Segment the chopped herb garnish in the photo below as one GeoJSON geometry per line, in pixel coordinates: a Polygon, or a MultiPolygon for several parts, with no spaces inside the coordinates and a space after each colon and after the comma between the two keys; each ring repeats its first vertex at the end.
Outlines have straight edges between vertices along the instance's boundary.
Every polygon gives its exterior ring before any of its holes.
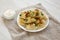
{"type": "Polygon", "coordinates": [[[31,12],[31,10],[28,11],[31,12]]]}
{"type": "Polygon", "coordinates": [[[44,15],[41,11],[41,15],[43,16],[44,15]]]}
{"type": "Polygon", "coordinates": [[[31,15],[33,16],[34,14],[32,11],[31,15]]]}
{"type": "Polygon", "coordinates": [[[21,17],[21,14],[20,15],[21,17]]]}
{"type": "Polygon", "coordinates": [[[36,27],[38,25],[34,22],[32,22],[35,24],[36,27]]]}

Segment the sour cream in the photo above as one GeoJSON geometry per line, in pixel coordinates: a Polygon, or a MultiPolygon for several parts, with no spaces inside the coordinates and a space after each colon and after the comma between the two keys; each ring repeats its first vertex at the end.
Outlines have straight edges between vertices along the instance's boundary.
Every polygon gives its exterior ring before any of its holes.
{"type": "Polygon", "coordinates": [[[16,16],[16,12],[14,10],[10,9],[9,9],[5,11],[3,15],[4,15],[4,18],[8,19],[12,19],[16,16]]]}

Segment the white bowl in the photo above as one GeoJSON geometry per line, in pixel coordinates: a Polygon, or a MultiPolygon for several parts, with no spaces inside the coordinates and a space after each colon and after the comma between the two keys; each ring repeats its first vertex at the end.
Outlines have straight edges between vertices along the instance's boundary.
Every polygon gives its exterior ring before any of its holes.
{"type": "MultiPolygon", "coordinates": [[[[43,11],[40,9],[43,13],[44,14],[46,15],[47,19],[46,25],[42,28],[35,30],[29,30],[20,25],[18,19],[19,21],[20,16],[19,16],[21,13],[18,14],[17,21],[18,26],[22,29],[29,32],[38,32],[43,30],[47,27],[49,23],[49,19],[47,14],[43,11]]],[[[31,9],[26,9],[19,12],[25,11],[32,10],[35,8],[29,8],[31,9]]]]}

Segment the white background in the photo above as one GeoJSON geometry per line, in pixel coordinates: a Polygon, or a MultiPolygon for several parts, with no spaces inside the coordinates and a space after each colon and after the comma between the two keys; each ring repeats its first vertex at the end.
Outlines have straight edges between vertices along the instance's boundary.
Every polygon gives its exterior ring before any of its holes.
{"type": "MultiPolygon", "coordinates": [[[[34,4],[40,3],[46,8],[48,12],[52,15],[58,20],[60,21],[60,0],[0,0],[0,16],[3,15],[4,11],[8,9],[14,9],[15,10],[23,8],[31,5],[36,5],[34,4]]],[[[8,31],[6,30],[5,29],[2,25],[2,29],[0,24],[0,40],[9,40],[10,38],[10,37],[6,35],[9,35],[8,31]],[[3,29],[4,29],[4,30],[3,31],[3,29]],[[5,36],[4,37],[4,35],[5,35],[5,36]]],[[[0,21],[0,23],[1,23],[1,22],[0,21]]]]}

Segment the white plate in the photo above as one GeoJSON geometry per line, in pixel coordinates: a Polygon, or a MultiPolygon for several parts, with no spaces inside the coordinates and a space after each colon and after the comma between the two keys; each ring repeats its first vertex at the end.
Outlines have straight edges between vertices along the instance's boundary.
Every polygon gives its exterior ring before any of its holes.
{"type": "MultiPolygon", "coordinates": [[[[46,16],[48,19],[47,18],[47,22],[45,26],[45,27],[42,28],[37,30],[28,30],[19,24],[19,21],[18,21],[20,17],[20,15],[19,17],[20,13],[18,14],[17,21],[18,26],[24,30],[30,32],[36,32],[44,30],[48,25],[49,23],[49,19],[47,15],[44,11],[41,10],[46,16]]],[[[23,11],[32,10],[37,8],[29,8],[27,9],[21,10],[23,11]]],[[[20,12],[21,12],[21,11],[20,10],[20,12]]]]}

